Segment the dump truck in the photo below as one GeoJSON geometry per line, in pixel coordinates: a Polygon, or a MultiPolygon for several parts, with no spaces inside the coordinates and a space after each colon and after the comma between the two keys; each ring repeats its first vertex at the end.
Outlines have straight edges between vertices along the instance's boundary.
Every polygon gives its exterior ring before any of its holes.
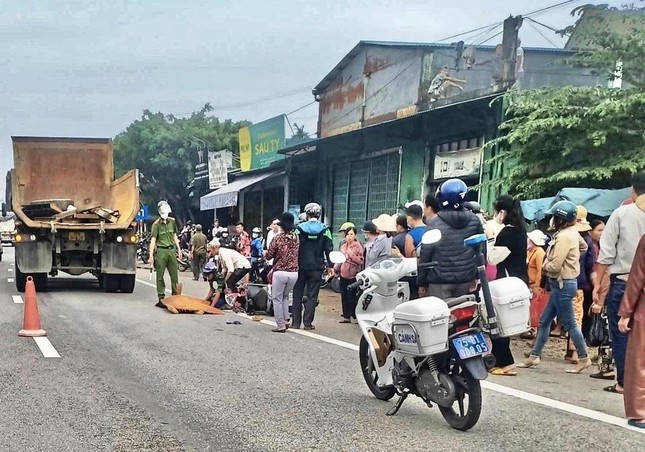
{"type": "Polygon", "coordinates": [[[24,291],[27,277],[32,275],[37,291],[47,291],[48,276],[56,276],[60,271],[74,276],[90,273],[98,279],[99,286],[107,292],[132,293],[135,287],[137,238],[135,218],[139,209],[139,183],[137,170],[130,171],[118,179],[114,180],[113,148],[111,139],[27,137],[12,137],[14,168],[9,172],[7,190],[8,204],[15,215],[16,230],[14,238],[15,254],[15,281],[18,291],[24,291]]]}

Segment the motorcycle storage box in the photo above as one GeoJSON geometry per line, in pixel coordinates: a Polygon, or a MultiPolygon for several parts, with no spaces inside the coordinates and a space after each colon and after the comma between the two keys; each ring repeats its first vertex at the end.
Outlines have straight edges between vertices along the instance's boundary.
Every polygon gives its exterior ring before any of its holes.
{"type": "Polygon", "coordinates": [[[489,283],[492,299],[496,314],[498,325],[501,337],[508,337],[520,334],[529,330],[530,308],[530,300],[531,294],[529,288],[521,279],[514,277],[507,277],[498,279],[489,283]]]}
{"type": "Polygon", "coordinates": [[[438,353],[448,350],[448,334],[450,310],[444,301],[436,297],[425,297],[400,304],[394,309],[393,340],[397,349],[404,353],[420,356],[438,353]]]}

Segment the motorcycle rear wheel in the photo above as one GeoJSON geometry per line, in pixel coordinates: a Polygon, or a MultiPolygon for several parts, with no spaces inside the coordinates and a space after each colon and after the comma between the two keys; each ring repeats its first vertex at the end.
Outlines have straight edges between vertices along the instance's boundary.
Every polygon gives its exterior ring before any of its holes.
{"type": "Polygon", "coordinates": [[[449,425],[453,428],[462,431],[466,431],[472,428],[478,422],[481,412],[482,398],[480,381],[474,378],[468,371],[457,364],[455,364],[450,376],[453,379],[457,393],[455,401],[451,407],[439,407],[440,412],[449,425]],[[464,407],[467,402],[467,408],[464,407]],[[461,369],[460,373],[457,369],[461,369]]]}
{"type": "Polygon", "coordinates": [[[368,387],[374,396],[379,400],[388,401],[397,393],[393,386],[379,387],[377,384],[378,380],[378,376],[375,370],[369,350],[369,346],[365,337],[361,337],[359,348],[359,359],[363,376],[368,387]]]}

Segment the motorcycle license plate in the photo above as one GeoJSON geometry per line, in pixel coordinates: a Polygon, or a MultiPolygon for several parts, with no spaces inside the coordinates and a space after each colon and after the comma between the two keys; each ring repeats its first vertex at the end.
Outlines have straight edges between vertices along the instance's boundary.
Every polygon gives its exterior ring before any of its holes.
{"type": "Polygon", "coordinates": [[[486,354],[489,350],[483,334],[479,332],[478,333],[466,335],[451,339],[460,359],[466,359],[486,354]]]}

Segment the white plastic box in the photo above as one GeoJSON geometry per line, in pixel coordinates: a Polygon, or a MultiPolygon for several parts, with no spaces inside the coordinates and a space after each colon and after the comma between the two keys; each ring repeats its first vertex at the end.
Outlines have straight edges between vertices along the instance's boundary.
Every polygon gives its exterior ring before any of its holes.
{"type": "MultiPolygon", "coordinates": [[[[500,330],[500,336],[505,337],[514,336],[525,332],[529,330],[530,313],[530,303],[531,293],[529,288],[521,279],[514,277],[507,277],[495,280],[489,283],[492,299],[496,314],[498,326],[500,330]]],[[[481,298],[483,301],[483,293],[481,298]]]]}
{"type": "Polygon", "coordinates": [[[445,302],[437,297],[425,297],[400,304],[395,308],[393,330],[394,342],[398,350],[404,353],[421,356],[442,352],[448,350],[448,335],[450,311],[445,302]]]}

